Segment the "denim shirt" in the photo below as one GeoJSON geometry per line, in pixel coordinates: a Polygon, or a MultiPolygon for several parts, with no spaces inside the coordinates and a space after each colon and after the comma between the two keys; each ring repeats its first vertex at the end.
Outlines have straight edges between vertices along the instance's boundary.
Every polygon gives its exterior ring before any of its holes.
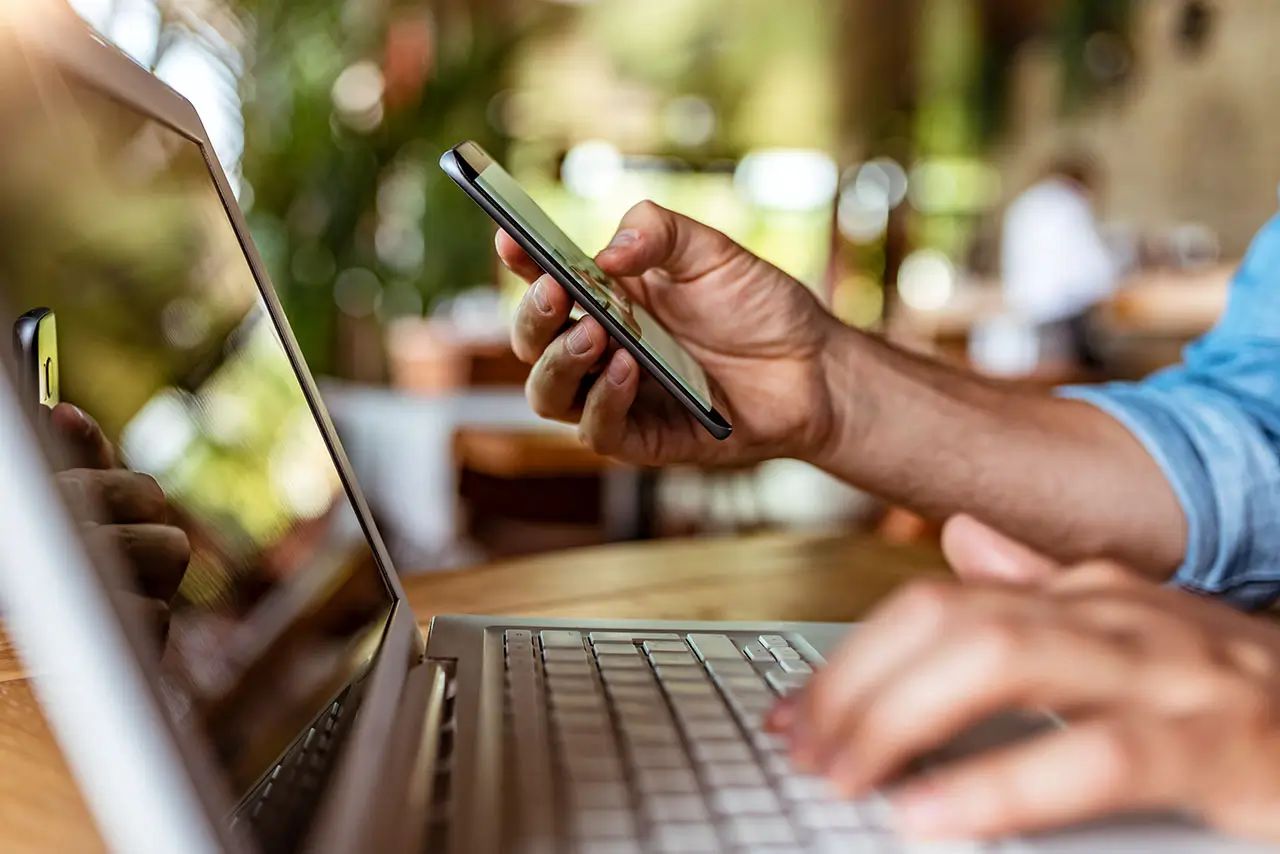
{"type": "Polygon", "coordinates": [[[1173,582],[1190,590],[1219,596],[1242,608],[1258,609],[1280,599],[1280,219],[1277,215],[1258,233],[1232,283],[1227,309],[1213,330],[1184,350],[1184,363],[1156,374],[1142,382],[1062,389],[1060,395],[1088,402],[1110,414],[1130,430],[1156,460],[1176,492],[1188,523],[1187,552],[1173,582]]]}

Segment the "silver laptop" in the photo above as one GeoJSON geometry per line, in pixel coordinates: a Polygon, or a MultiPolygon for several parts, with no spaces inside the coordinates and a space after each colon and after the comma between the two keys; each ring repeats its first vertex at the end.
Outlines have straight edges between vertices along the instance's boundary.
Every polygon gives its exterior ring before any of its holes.
{"type": "Polygon", "coordinates": [[[920,845],[896,838],[882,797],[843,803],[820,780],[796,774],[760,720],[777,697],[801,686],[847,628],[829,625],[594,623],[439,617],[424,642],[198,118],[187,102],[66,17],[29,15],[7,25],[0,50],[0,311],[5,324],[34,309],[55,315],[60,395],[93,415],[128,467],[156,477],[191,544],[191,556],[163,643],[121,607],[140,559],[95,549],[52,485],[47,424],[32,418],[28,388],[0,371],[0,443],[6,460],[0,484],[0,584],[8,625],[35,674],[43,704],[108,843],[119,852],[294,851],[556,854],[1069,851],[1243,852],[1256,849],[1171,821],[1119,821],[1034,840],[920,845]]]}

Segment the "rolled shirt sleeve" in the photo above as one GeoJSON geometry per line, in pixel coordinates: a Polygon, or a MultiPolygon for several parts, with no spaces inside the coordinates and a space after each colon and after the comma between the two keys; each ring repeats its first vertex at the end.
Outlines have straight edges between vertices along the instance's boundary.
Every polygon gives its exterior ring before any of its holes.
{"type": "Polygon", "coordinates": [[[1262,608],[1280,598],[1280,220],[1277,216],[1258,234],[1234,280],[1226,312],[1212,331],[1186,349],[1183,363],[1140,382],[1060,389],[1060,395],[1090,403],[1112,416],[1129,430],[1153,457],[1173,487],[1187,519],[1188,539],[1185,559],[1173,582],[1190,590],[1221,596],[1241,608],[1262,608]]]}

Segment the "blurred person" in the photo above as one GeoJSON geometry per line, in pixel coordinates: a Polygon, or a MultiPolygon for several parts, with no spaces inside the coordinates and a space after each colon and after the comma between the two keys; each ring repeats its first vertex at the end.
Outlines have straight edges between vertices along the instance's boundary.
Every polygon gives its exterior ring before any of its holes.
{"type": "Polygon", "coordinates": [[[154,478],[119,466],[116,451],[95,420],[78,407],[62,402],[45,416],[50,433],[64,459],[54,479],[74,518],[81,523],[91,545],[107,550],[123,561],[137,587],[124,593],[122,600],[127,608],[136,613],[163,643],[168,633],[171,601],[177,593],[191,559],[191,545],[185,531],[170,523],[166,495],[154,478]]]}
{"type": "Polygon", "coordinates": [[[846,796],[865,796],[878,787],[888,790],[896,823],[911,835],[933,838],[997,838],[1120,814],[1175,812],[1231,834],[1280,842],[1280,626],[1201,597],[1152,584],[1105,560],[1066,569],[966,518],[956,518],[943,533],[949,558],[970,577],[1042,579],[1039,584],[973,584],[963,587],[938,580],[911,584],[880,605],[798,697],[783,701],[768,720],[770,728],[787,736],[794,761],[805,771],[825,775],[846,796]],[[923,775],[905,776],[911,765],[997,713],[1011,709],[1051,709],[1072,726],[1047,730],[986,753],[953,752],[923,775]]]}
{"type": "Polygon", "coordinates": [[[1063,563],[1103,557],[1121,561],[1147,577],[1223,597],[1240,608],[1260,608],[1280,597],[1280,322],[1280,291],[1271,284],[1280,267],[1280,217],[1264,227],[1236,276],[1229,306],[1216,329],[1187,350],[1185,363],[1140,383],[1065,389],[1054,396],[1007,386],[911,355],[834,319],[805,286],[716,231],[648,202],[629,211],[611,245],[598,255],[598,265],[671,331],[707,369],[717,403],[736,426],[729,441],[717,442],[588,317],[567,328],[572,300],[503,234],[497,246],[506,264],[533,283],[514,319],[513,346],[518,357],[534,365],[526,390],[533,409],[544,417],[576,423],[585,442],[598,452],[641,465],[746,464],[773,458],[804,459],[851,483],[939,519],[965,511],[1063,563]]]}
{"type": "Polygon", "coordinates": [[[1061,157],[1047,169],[1042,178],[1021,194],[1006,210],[1002,226],[1000,265],[1008,318],[1032,332],[1040,362],[1060,361],[1093,370],[1102,366],[1090,340],[1087,319],[1091,309],[1114,294],[1120,277],[1119,265],[1100,233],[1094,207],[1101,183],[1101,174],[1093,159],[1082,154],[1061,157]]]}

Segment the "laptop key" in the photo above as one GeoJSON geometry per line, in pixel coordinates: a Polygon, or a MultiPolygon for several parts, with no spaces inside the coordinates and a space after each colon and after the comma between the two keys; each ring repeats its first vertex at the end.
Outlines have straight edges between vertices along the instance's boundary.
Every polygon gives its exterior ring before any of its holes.
{"type": "Polygon", "coordinates": [[[766,783],[763,773],[754,763],[718,763],[705,765],[702,769],[702,775],[710,787],[717,789],[744,788],[756,788],[763,787],[766,783]]]}
{"type": "Polygon", "coordinates": [[[545,630],[540,632],[541,642],[544,649],[551,647],[573,647],[582,648],[582,635],[576,631],[559,631],[545,630]]]}
{"type": "Polygon", "coordinates": [[[556,647],[550,647],[543,650],[543,657],[546,662],[569,662],[587,665],[588,659],[586,650],[582,648],[556,647]]]}
{"type": "Polygon", "coordinates": [[[898,842],[896,854],[982,854],[989,850],[980,843],[962,840],[909,840],[905,839],[898,842]]]}
{"type": "Polygon", "coordinates": [[[599,756],[584,756],[572,754],[565,754],[565,771],[572,779],[587,782],[608,782],[621,781],[624,777],[620,762],[615,758],[599,756]]]}
{"type": "Polygon", "coordinates": [[[865,833],[856,831],[829,831],[815,835],[812,850],[813,854],[899,854],[902,850],[895,839],[892,843],[882,835],[865,833]]]}
{"type": "Polygon", "coordinates": [[[679,653],[654,653],[650,655],[650,659],[655,666],[696,666],[698,662],[694,658],[689,652],[681,652],[679,653]]]}
{"type": "Polygon", "coordinates": [[[657,794],[644,799],[644,808],[653,824],[663,824],[681,822],[704,822],[708,820],[708,812],[700,796],[685,794],[657,794]]]}
{"type": "Polygon", "coordinates": [[[689,760],[684,751],[676,746],[668,745],[645,745],[634,751],[632,758],[632,763],[636,768],[647,769],[687,769],[689,765],[689,760]]]}
{"type": "Polygon", "coordinates": [[[802,687],[807,680],[803,674],[790,674],[779,669],[766,671],[765,677],[770,686],[779,694],[785,696],[802,687]]]}
{"type": "Polygon", "coordinates": [[[638,841],[625,839],[613,840],[596,839],[580,841],[574,850],[574,854],[643,854],[643,850],[638,841]]]}
{"type": "Polygon", "coordinates": [[[612,631],[592,632],[588,635],[592,643],[631,642],[646,640],[656,640],[677,641],[681,640],[680,635],[668,632],[636,630],[638,631],[612,631]]]}
{"type": "Polygon", "coordinates": [[[827,830],[860,829],[866,827],[854,804],[843,801],[827,801],[825,802],[802,802],[795,805],[794,816],[798,824],[815,831],[827,830]]]}
{"type": "Polygon", "coordinates": [[[770,651],[773,657],[779,662],[790,660],[802,660],[799,652],[792,648],[788,647],[770,649],[770,651]]]}
{"type": "Polygon", "coordinates": [[[613,670],[642,670],[647,673],[649,669],[647,662],[638,655],[634,656],[607,654],[598,658],[597,663],[602,672],[613,670]]]}
{"type": "Polygon", "coordinates": [[[707,668],[715,677],[742,677],[759,678],[756,670],[747,661],[736,661],[715,660],[707,662],[707,668]]]}
{"type": "Polygon", "coordinates": [[[679,743],[679,734],[671,724],[667,723],[660,724],[651,722],[626,725],[623,729],[624,738],[631,744],[637,748],[642,745],[663,745],[679,743]]]}
{"type": "Polygon", "coordinates": [[[691,746],[691,751],[697,761],[705,763],[744,762],[751,762],[754,758],[751,751],[747,745],[740,741],[695,741],[691,746]]]}
{"type": "Polygon", "coordinates": [[[663,824],[653,827],[652,842],[655,851],[659,854],[712,854],[721,850],[716,832],[713,828],[705,824],[663,824]]]}
{"type": "Polygon", "coordinates": [[[793,801],[822,801],[834,799],[836,795],[828,781],[821,777],[794,775],[786,775],[779,780],[778,787],[786,799],[793,801]]]}
{"type": "Polygon", "coordinates": [[[668,694],[674,697],[716,697],[715,688],[708,682],[701,680],[691,680],[677,679],[670,681],[664,681],[664,687],[668,694]]]}
{"type": "Polygon", "coordinates": [[[789,643],[786,638],[780,635],[764,635],[759,638],[760,644],[767,649],[784,648],[789,647],[789,643]]]}
{"type": "Polygon", "coordinates": [[[723,659],[742,661],[742,655],[737,646],[730,638],[724,635],[712,634],[690,634],[688,640],[698,657],[704,660],[723,659]]]}
{"type": "Polygon", "coordinates": [[[688,738],[692,741],[721,739],[726,740],[741,740],[741,734],[735,725],[724,721],[710,721],[692,720],[685,722],[685,731],[688,738]]]}
{"type": "Polygon", "coordinates": [[[780,665],[785,672],[799,674],[813,674],[813,668],[808,663],[801,660],[781,660],[780,665]]]}
{"type": "Polygon", "coordinates": [[[659,680],[665,683],[694,682],[710,691],[711,687],[707,681],[704,672],[699,668],[680,665],[674,666],[664,665],[656,668],[656,674],[659,680]]]}
{"type": "Polygon", "coordinates": [[[594,809],[629,809],[629,793],[626,786],[620,782],[598,782],[576,781],[569,790],[569,802],[572,808],[577,810],[594,809]]]}
{"type": "Polygon", "coordinates": [[[640,653],[639,649],[633,644],[605,644],[603,643],[594,645],[594,650],[597,657],[608,655],[617,655],[638,656],[640,653]]]}
{"type": "Polygon", "coordinates": [[[660,794],[664,793],[679,794],[695,794],[699,791],[696,779],[691,771],[684,769],[638,769],[636,775],[637,786],[644,792],[650,794],[660,794]]]}
{"type": "Polygon", "coordinates": [[[780,816],[739,816],[731,819],[726,828],[729,840],[735,844],[744,847],[755,844],[783,844],[796,842],[796,835],[787,819],[780,816]]]}
{"type": "Polygon", "coordinates": [[[677,715],[683,719],[696,720],[730,720],[730,714],[722,704],[711,701],[705,701],[696,698],[692,702],[687,700],[677,703],[675,710],[677,715]]]}
{"type": "Polygon", "coordinates": [[[687,653],[688,647],[683,641],[646,641],[643,645],[644,650],[648,653],[687,653]]]}
{"type": "Polygon", "coordinates": [[[892,807],[888,799],[882,795],[876,794],[855,803],[863,823],[867,827],[886,830],[892,828],[894,824],[894,819],[892,807]]]}
{"type": "Polygon", "coordinates": [[[744,788],[731,788],[713,792],[710,797],[712,809],[718,814],[727,816],[746,815],[770,815],[780,813],[782,808],[773,792],[765,788],[748,789],[744,788]]]}
{"type": "Polygon", "coordinates": [[[758,643],[753,643],[746,646],[744,651],[748,659],[754,662],[773,662],[773,657],[767,649],[758,643]]]}
{"type": "Polygon", "coordinates": [[[614,810],[589,810],[577,813],[572,816],[575,835],[581,838],[625,838],[635,836],[635,827],[633,818],[629,810],[612,809],[614,810]]]}

